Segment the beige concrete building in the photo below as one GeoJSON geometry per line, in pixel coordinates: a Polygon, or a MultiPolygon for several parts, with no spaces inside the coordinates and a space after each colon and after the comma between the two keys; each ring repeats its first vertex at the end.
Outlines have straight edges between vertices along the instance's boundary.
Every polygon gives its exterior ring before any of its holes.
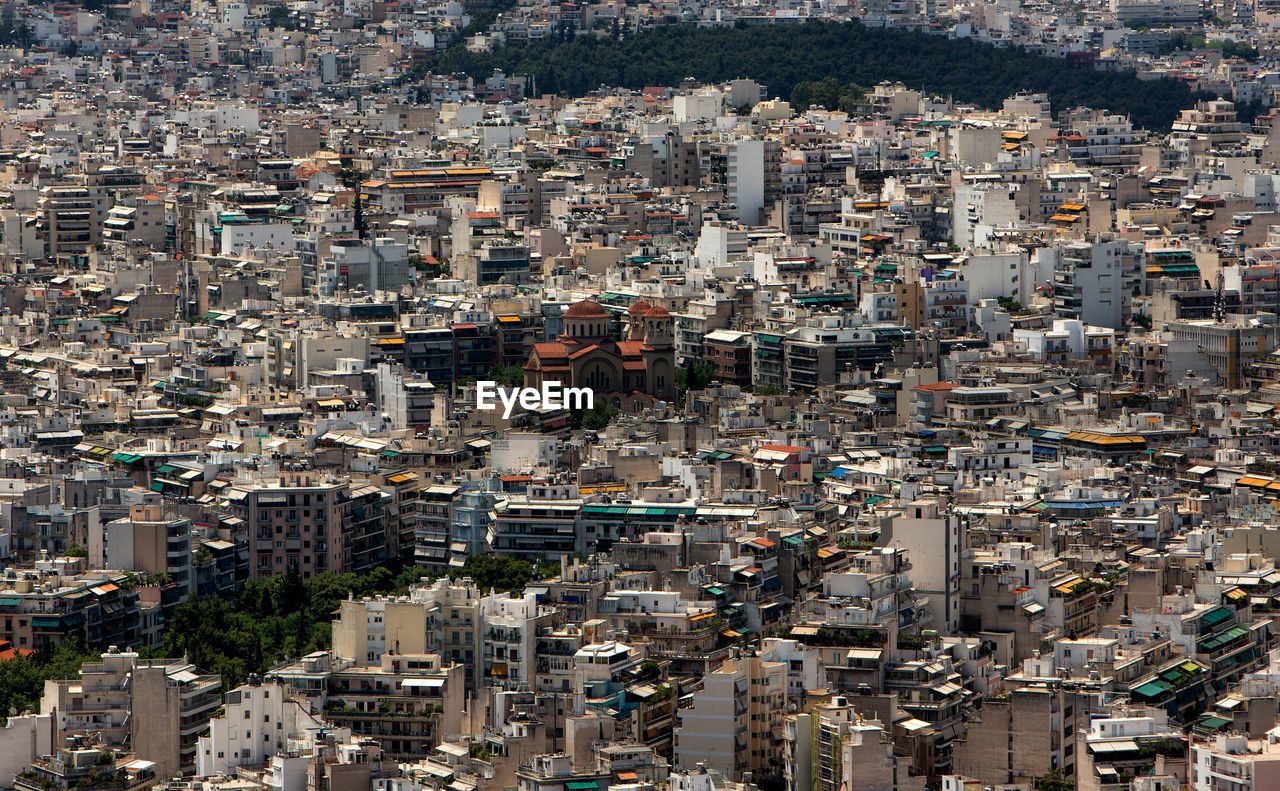
{"type": "Polygon", "coordinates": [[[738,781],[748,771],[756,774],[779,771],[782,765],[779,735],[781,731],[787,680],[784,663],[763,661],[758,656],[727,660],[718,670],[704,675],[702,691],[694,693],[692,706],[679,712],[679,723],[675,735],[675,765],[689,770],[702,763],[738,781]]]}
{"type": "Polygon", "coordinates": [[[221,704],[221,677],[201,674],[193,665],[181,660],[140,660],[136,653],[113,650],[103,655],[100,661],[83,663],[80,679],[46,681],[40,714],[53,716],[56,730],[55,745],[62,745],[72,734],[100,735],[105,745],[135,752],[139,757],[155,763],[157,775],[162,777],[194,770],[198,735],[206,728],[211,715],[221,704]]]}
{"type": "Polygon", "coordinates": [[[295,566],[305,578],[323,572],[369,571],[388,557],[388,529],[383,517],[382,491],[374,486],[353,487],[347,480],[325,479],[306,473],[295,473],[278,479],[238,483],[225,489],[233,513],[246,524],[250,541],[250,574],[254,579],[284,572],[295,566]]]}
{"type": "Polygon", "coordinates": [[[1074,743],[1076,731],[1088,721],[1087,707],[1077,702],[1075,693],[1064,691],[1060,685],[1034,684],[1014,690],[1005,695],[984,700],[977,724],[971,722],[965,739],[957,743],[954,754],[956,772],[990,784],[1031,782],[1056,768],[1066,777],[1073,777],[1075,769],[1074,743]]]}
{"type": "Polygon", "coordinates": [[[473,729],[465,696],[463,666],[445,661],[439,654],[409,653],[384,654],[379,663],[360,667],[322,651],[270,670],[265,680],[280,682],[291,687],[324,711],[324,719],[357,735],[377,739],[387,757],[397,760],[413,760],[426,754],[443,741],[454,740],[473,729]]]}
{"type": "Polygon", "coordinates": [[[187,590],[191,590],[193,585],[192,568],[191,520],[183,518],[167,518],[160,503],[131,506],[128,517],[105,523],[100,537],[90,532],[89,553],[96,563],[105,567],[168,575],[172,582],[187,590]]]}
{"type": "Polygon", "coordinates": [[[333,652],[338,659],[349,660],[358,667],[377,666],[387,651],[404,654],[439,653],[447,661],[464,666],[468,687],[474,688],[478,680],[472,668],[478,660],[483,646],[481,594],[469,578],[456,582],[444,578],[429,586],[414,588],[407,597],[379,597],[358,601],[342,601],[339,617],[333,624],[333,652]]]}

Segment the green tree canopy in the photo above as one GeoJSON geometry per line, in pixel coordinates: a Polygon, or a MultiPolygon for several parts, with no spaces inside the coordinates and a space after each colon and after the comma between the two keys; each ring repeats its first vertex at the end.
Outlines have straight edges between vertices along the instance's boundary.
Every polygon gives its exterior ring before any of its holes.
{"type": "Polygon", "coordinates": [[[858,105],[862,103],[865,97],[865,90],[853,83],[842,83],[834,77],[828,77],[818,82],[800,82],[792,90],[790,102],[794,111],[801,112],[815,105],[831,111],[853,112],[858,105]]]}
{"type": "Polygon", "coordinates": [[[251,674],[261,674],[283,660],[331,647],[331,618],[345,598],[404,592],[413,583],[447,576],[451,578],[471,577],[481,590],[520,591],[531,581],[558,574],[559,566],[554,562],[487,555],[472,555],[462,567],[430,574],[416,567],[397,572],[384,566],[362,575],[325,572],[305,579],[295,567],[285,573],[248,583],[240,595],[232,600],[211,596],[192,597],[177,608],[159,646],[145,653],[154,656],[186,656],[204,671],[222,676],[225,690],[239,685],[251,674]]]}
{"type": "Polygon", "coordinates": [[[1167,130],[1178,112],[1209,96],[1192,92],[1186,84],[1168,79],[1140,80],[1133,71],[1098,70],[1016,47],[999,47],[969,38],[955,39],[914,31],[868,28],[858,23],[810,22],[734,28],[700,28],[694,25],[667,26],[621,38],[551,35],[529,44],[475,53],[457,45],[420,65],[418,73],[466,73],[480,80],[499,68],[511,76],[533,75],[539,91],[581,95],[605,85],[638,89],[646,85],[675,85],[688,76],[712,83],[747,75],[767,85],[772,96],[791,96],[798,84],[819,85],[825,104],[827,82],[840,88],[832,102],[840,106],[856,95],[849,86],[871,86],[885,80],[900,81],[909,87],[989,107],[999,107],[1005,98],[1022,91],[1046,92],[1057,110],[1085,106],[1129,115],[1136,126],[1157,131],[1167,130]]]}

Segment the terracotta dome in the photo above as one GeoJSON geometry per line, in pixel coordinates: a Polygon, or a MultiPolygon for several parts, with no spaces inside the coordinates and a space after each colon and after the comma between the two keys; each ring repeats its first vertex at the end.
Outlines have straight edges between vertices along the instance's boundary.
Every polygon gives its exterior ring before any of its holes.
{"type": "Polygon", "coordinates": [[[659,318],[670,317],[670,314],[668,310],[660,306],[650,306],[645,312],[645,316],[659,318]]]}
{"type": "Polygon", "coordinates": [[[641,301],[632,305],[626,312],[630,315],[645,315],[652,306],[646,302],[641,301]]]}
{"type": "Polygon", "coordinates": [[[584,300],[573,304],[568,308],[564,315],[565,317],[574,318],[606,318],[608,314],[602,306],[595,302],[590,300],[584,300]]]}

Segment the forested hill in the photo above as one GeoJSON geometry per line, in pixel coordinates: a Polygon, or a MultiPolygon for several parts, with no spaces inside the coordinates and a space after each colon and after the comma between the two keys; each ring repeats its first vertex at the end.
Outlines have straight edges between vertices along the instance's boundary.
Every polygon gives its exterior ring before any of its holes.
{"type": "Polygon", "coordinates": [[[748,76],[766,85],[770,96],[788,97],[796,84],[830,78],[867,87],[886,80],[987,107],[998,108],[1005,98],[1020,91],[1046,92],[1057,110],[1080,105],[1129,114],[1136,126],[1157,131],[1167,130],[1180,109],[1191,107],[1200,96],[1173,80],[1142,81],[1132,72],[1099,71],[1016,48],[1000,48],[981,42],[899,30],[867,28],[857,23],[813,23],[702,29],[691,25],[669,26],[618,38],[616,32],[605,37],[552,35],[528,46],[506,47],[490,53],[473,53],[457,45],[422,66],[434,73],[466,73],[482,79],[498,67],[509,75],[533,74],[538,92],[580,95],[604,85],[636,89],[649,85],[674,85],[687,76],[710,83],[748,76]]]}

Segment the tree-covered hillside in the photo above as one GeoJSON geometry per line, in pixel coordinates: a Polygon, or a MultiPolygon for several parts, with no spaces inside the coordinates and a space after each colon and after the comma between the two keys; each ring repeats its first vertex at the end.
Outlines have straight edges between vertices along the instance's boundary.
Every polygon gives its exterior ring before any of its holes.
{"type": "Polygon", "coordinates": [[[674,85],[687,76],[710,83],[746,76],[767,85],[770,96],[789,97],[796,83],[820,81],[829,77],[867,87],[886,80],[987,107],[998,107],[1003,99],[1020,91],[1046,92],[1056,110],[1082,105],[1129,114],[1136,126],[1158,131],[1167,130],[1180,109],[1192,106],[1199,97],[1185,85],[1171,80],[1140,81],[1132,72],[1103,71],[1075,65],[1018,48],[1001,48],[969,39],[952,39],[923,33],[868,28],[856,23],[814,23],[707,29],[688,25],[656,28],[636,35],[596,37],[554,34],[528,46],[506,47],[490,53],[473,53],[458,45],[422,66],[433,73],[466,73],[482,79],[498,67],[509,75],[534,75],[539,93],[583,94],[604,85],[636,89],[649,85],[674,85]]]}

